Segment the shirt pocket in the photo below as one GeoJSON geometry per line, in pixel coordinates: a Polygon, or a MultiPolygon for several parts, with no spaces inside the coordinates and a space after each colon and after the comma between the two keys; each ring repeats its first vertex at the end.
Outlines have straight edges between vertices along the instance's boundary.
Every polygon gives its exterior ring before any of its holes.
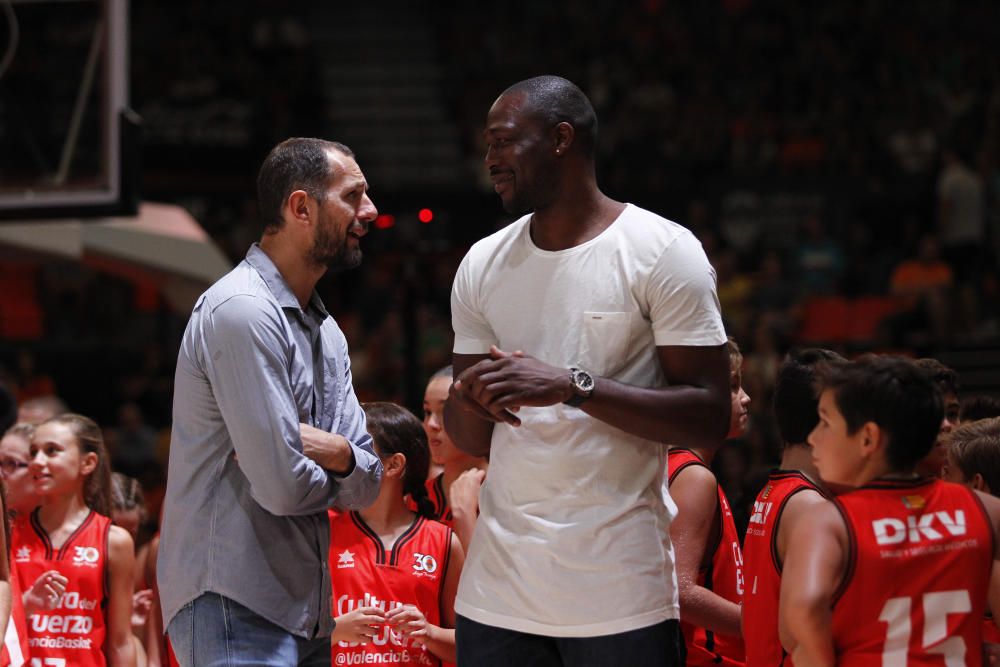
{"type": "Polygon", "coordinates": [[[580,367],[599,376],[612,376],[621,369],[628,357],[628,350],[631,339],[631,322],[632,314],[628,312],[607,312],[585,311],[583,315],[578,355],[580,367]]]}

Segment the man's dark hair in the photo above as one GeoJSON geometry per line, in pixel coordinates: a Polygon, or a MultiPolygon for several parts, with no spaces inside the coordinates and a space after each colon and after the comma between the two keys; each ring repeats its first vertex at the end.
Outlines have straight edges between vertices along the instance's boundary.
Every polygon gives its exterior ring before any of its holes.
{"type": "Polygon", "coordinates": [[[855,434],[865,423],[874,422],[888,435],[886,458],[893,471],[909,471],[930,452],[937,438],[944,415],[944,403],[940,388],[923,369],[911,360],[892,356],[865,355],[853,362],[822,364],[817,367],[817,391],[831,390],[838,409],[846,421],[848,434],[855,434]]]}
{"type": "Polygon", "coordinates": [[[1000,398],[987,395],[975,395],[969,397],[961,403],[961,422],[969,422],[996,417],[1000,417],[1000,398]]]}
{"type": "Polygon", "coordinates": [[[964,480],[969,481],[977,474],[981,474],[992,495],[1000,494],[1000,418],[987,418],[963,424],[947,435],[950,463],[957,465],[961,471],[964,480]]]}
{"type": "Polygon", "coordinates": [[[778,372],[773,399],[773,408],[780,436],[785,445],[806,444],[807,438],[818,422],[818,399],[814,387],[816,380],[816,366],[821,363],[841,363],[846,361],[842,356],[830,350],[818,348],[791,349],[778,372]]]}
{"type": "Polygon", "coordinates": [[[258,205],[264,233],[279,230],[283,224],[282,209],[287,198],[294,190],[302,190],[318,201],[323,202],[325,189],[331,177],[328,152],[336,151],[353,159],[354,153],[345,144],[314,138],[290,138],[275,146],[265,159],[258,173],[257,184],[258,205]]]}
{"type": "Polygon", "coordinates": [[[591,158],[595,156],[598,126],[596,113],[590,101],[580,88],[565,78],[552,75],[544,75],[521,81],[509,87],[502,95],[506,95],[514,93],[523,95],[526,102],[526,110],[544,123],[547,127],[553,127],[559,123],[566,122],[573,126],[575,133],[574,143],[578,143],[584,154],[591,158]]]}
{"type": "Polygon", "coordinates": [[[916,359],[914,363],[927,374],[930,379],[937,384],[943,393],[950,393],[957,397],[959,388],[958,375],[954,370],[948,367],[936,359],[928,357],[916,359]]]}

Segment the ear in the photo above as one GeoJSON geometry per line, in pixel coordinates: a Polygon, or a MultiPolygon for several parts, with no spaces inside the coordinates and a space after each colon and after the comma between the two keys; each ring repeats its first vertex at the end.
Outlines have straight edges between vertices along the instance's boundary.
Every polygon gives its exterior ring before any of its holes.
{"type": "Polygon", "coordinates": [[[575,137],[575,130],[571,124],[565,121],[557,124],[553,130],[555,141],[554,150],[557,156],[566,154],[573,142],[575,137]]]}
{"type": "Polygon", "coordinates": [[[393,476],[401,478],[405,472],[406,458],[402,453],[395,453],[383,461],[384,476],[393,476]]]}
{"type": "Polygon", "coordinates": [[[81,474],[86,475],[93,473],[96,469],[99,461],[98,456],[95,452],[86,452],[81,459],[81,464],[80,468],[81,474]]]}
{"type": "Polygon", "coordinates": [[[860,428],[858,433],[861,449],[862,458],[870,458],[880,451],[884,453],[888,443],[888,439],[882,429],[875,422],[866,422],[860,428]]]}
{"type": "Polygon", "coordinates": [[[983,492],[987,494],[991,494],[989,487],[982,475],[979,473],[975,473],[969,483],[972,489],[983,492]]]}
{"type": "Polygon", "coordinates": [[[305,191],[301,190],[294,190],[287,198],[284,213],[287,221],[288,217],[297,222],[305,223],[309,223],[313,215],[313,207],[315,203],[305,191]]]}

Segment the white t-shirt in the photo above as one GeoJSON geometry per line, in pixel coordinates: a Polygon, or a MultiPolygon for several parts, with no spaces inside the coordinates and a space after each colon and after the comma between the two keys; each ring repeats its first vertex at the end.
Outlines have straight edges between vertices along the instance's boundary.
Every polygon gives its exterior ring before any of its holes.
{"type": "MultiPolygon", "coordinates": [[[[456,605],[456,612],[479,623],[530,633],[566,637],[602,636],[642,628],[678,616],[676,577],[668,527],[675,512],[664,481],[666,445],[633,436],[562,403],[552,407],[520,409],[521,427],[497,425],[493,433],[489,475],[480,495],[481,512],[461,579],[456,605]]],[[[630,204],[612,225],[593,240],[555,253],[536,248],[529,235],[530,214],[474,245],[463,260],[453,285],[452,308],[456,354],[484,354],[493,343],[506,351],[520,350],[556,366],[576,366],[636,387],[664,386],[655,346],[716,346],[725,342],[713,271],[697,239],[685,228],[630,204]]]]}

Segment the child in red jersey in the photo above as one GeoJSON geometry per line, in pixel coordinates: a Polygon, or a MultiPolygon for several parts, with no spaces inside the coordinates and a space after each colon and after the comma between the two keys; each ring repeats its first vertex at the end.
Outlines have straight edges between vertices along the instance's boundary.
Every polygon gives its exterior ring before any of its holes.
{"type": "Polygon", "coordinates": [[[454,599],[464,558],[462,546],[450,528],[430,518],[435,510],[424,488],[430,456],[422,424],[404,408],[390,403],[364,404],[369,432],[384,469],[379,496],[371,507],[359,512],[331,513],[330,566],[336,624],[332,640],[333,662],[337,665],[437,665],[455,660],[454,599]],[[419,509],[416,514],[409,509],[406,498],[408,493],[419,509]]]}
{"type": "Polygon", "coordinates": [[[107,665],[134,667],[136,661],[130,626],[134,559],[132,539],[125,530],[110,524],[110,468],[100,429],[91,419],[66,413],[37,426],[30,449],[30,467],[42,505],[32,512],[18,516],[11,539],[15,567],[21,580],[37,582],[24,596],[32,664],[95,667],[107,665]]]}
{"type": "Polygon", "coordinates": [[[778,616],[781,573],[793,526],[800,520],[807,520],[815,504],[829,502],[817,484],[819,479],[806,439],[817,423],[817,400],[814,388],[816,364],[843,360],[841,356],[828,350],[813,348],[791,351],[778,371],[773,400],[775,418],[784,447],[780,467],[771,471],[766,485],[756,497],[743,545],[745,582],[742,613],[742,624],[747,667],[772,667],[791,664],[779,641],[778,616]]]}
{"type": "Polygon", "coordinates": [[[427,481],[427,491],[436,511],[433,518],[453,528],[464,549],[468,549],[478,512],[478,491],[485,478],[487,463],[484,458],[470,456],[455,446],[444,428],[443,410],[453,378],[452,367],[448,366],[435,373],[429,381],[425,391],[423,407],[424,414],[423,425],[427,436],[432,463],[443,466],[443,471],[427,481]]]}
{"type": "MultiPolygon", "coordinates": [[[[677,560],[676,566],[681,609],[682,629],[687,647],[687,664],[691,667],[714,665],[738,666],[744,664],[744,648],[740,628],[743,590],[742,555],[738,536],[728,500],[709,467],[722,441],[688,449],[672,446],[668,452],[669,491],[679,511],[670,525],[670,537],[676,548],[677,560]]],[[[731,419],[727,438],[738,437],[746,431],[750,398],[742,388],[742,355],[736,342],[730,337],[728,344],[730,360],[731,419]]]]}
{"type": "Polygon", "coordinates": [[[798,667],[843,665],[861,667],[958,665],[976,667],[982,664],[982,620],[987,600],[1000,600],[1000,578],[992,577],[1000,560],[1000,542],[993,537],[1000,528],[1000,500],[951,483],[921,476],[914,471],[934,445],[945,413],[940,388],[910,360],[869,355],[854,362],[831,365],[819,370],[819,422],[808,438],[823,483],[839,493],[833,503],[820,505],[793,528],[781,584],[780,618],[782,642],[798,667]]]}
{"type": "MultiPolygon", "coordinates": [[[[946,463],[942,475],[945,480],[960,484],[977,491],[995,496],[1000,492],[1000,418],[991,418],[964,423],[955,430],[951,432],[946,442],[947,448],[946,463]]],[[[988,614],[983,627],[984,640],[990,645],[989,650],[1000,662],[1000,631],[995,622],[992,614],[988,614]]]]}

